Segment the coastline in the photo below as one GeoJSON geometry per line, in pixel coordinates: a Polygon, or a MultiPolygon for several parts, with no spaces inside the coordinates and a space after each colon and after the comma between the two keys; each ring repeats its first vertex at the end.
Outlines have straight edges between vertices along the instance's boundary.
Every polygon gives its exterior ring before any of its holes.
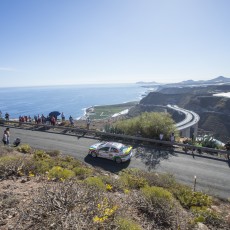
{"type": "Polygon", "coordinates": [[[91,119],[101,120],[119,116],[128,113],[129,109],[139,103],[139,101],[131,101],[129,102],[121,103],[117,104],[107,105],[101,105],[91,106],[85,109],[84,110],[84,115],[79,119],[77,120],[86,120],[87,116],[88,117],[91,119]]]}
{"type": "Polygon", "coordinates": [[[92,86],[88,85],[81,86],[61,87],[39,87],[13,88],[0,89],[0,97],[6,98],[0,102],[0,109],[4,117],[6,112],[10,113],[10,118],[14,119],[18,119],[19,116],[29,116],[34,117],[34,115],[42,115],[47,116],[50,112],[55,111],[63,112],[66,118],[72,117],[77,120],[85,117],[87,108],[98,105],[104,105],[123,104],[124,102],[135,101],[140,101],[140,96],[144,90],[139,85],[131,84],[120,84],[116,85],[96,85],[92,86]]]}

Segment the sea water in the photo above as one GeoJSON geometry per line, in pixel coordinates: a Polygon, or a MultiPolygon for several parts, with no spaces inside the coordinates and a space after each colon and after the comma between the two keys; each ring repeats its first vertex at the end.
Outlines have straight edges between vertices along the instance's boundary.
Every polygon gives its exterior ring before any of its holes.
{"type": "Polygon", "coordinates": [[[0,88],[0,109],[3,116],[7,111],[10,115],[10,118],[17,118],[25,115],[33,117],[35,115],[43,115],[47,116],[50,112],[55,111],[63,112],[67,119],[70,115],[76,119],[82,116],[86,108],[96,105],[107,105],[118,104],[131,101],[139,101],[145,90],[144,88],[137,84],[117,84],[109,85],[103,84],[105,85],[86,85],[64,86],[54,86],[32,87],[24,87],[0,88]]]}

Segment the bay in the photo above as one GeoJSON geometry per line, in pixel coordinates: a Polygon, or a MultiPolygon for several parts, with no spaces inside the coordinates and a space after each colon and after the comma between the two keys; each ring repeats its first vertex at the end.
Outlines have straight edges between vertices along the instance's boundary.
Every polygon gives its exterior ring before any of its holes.
{"type": "Polygon", "coordinates": [[[97,105],[107,105],[118,104],[131,101],[139,101],[145,90],[144,88],[137,84],[116,84],[110,85],[104,84],[102,85],[84,85],[62,86],[53,86],[31,87],[22,87],[0,88],[0,109],[3,115],[7,112],[10,114],[10,118],[17,118],[24,115],[31,116],[44,114],[46,116],[53,111],[63,112],[67,119],[70,115],[76,119],[83,115],[86,108],[97,105]]]}

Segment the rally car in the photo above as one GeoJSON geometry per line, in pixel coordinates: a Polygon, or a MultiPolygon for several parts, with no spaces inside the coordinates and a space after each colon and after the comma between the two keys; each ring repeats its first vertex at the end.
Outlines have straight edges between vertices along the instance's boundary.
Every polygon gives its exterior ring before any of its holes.
{"type": "Polygon", "coordinates": [[[132,155],[132,146],[128,146],[121,143],[113,142],[100,142],[90,146],[89,150],[89,154],[93,157],[99,157],[108,159],[113,160],[117,163],[119,163],[127,161],[131,159],[132,155]]]}

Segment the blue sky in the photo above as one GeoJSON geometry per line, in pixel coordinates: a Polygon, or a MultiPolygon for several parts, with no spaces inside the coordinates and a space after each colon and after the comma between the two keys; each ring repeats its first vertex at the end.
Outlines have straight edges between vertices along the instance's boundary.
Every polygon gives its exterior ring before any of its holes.
{"type": "Polygon", "coordinates": [[[177,82],[190,79],[197,80],[205,80],[220,76],[230,77],[230,27],[229,0],[0,0],[0,87],[18,86],[76,84],[127,83],[140,81],[177,82]]]}

